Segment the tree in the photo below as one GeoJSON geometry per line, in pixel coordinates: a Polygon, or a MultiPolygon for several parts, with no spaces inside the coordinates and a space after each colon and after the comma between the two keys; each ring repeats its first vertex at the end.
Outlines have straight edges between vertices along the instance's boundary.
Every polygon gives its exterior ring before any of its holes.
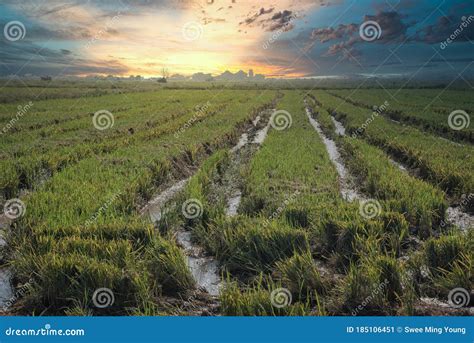
{"type": "Polygon", "coordinates": [[[163,67],[162,70],[161,75],[162,73],[162,77],[158,79],[158,82],[162,83],[166,83],[168,78],[169,78],[169,72],[167,68],[163,67]]]}

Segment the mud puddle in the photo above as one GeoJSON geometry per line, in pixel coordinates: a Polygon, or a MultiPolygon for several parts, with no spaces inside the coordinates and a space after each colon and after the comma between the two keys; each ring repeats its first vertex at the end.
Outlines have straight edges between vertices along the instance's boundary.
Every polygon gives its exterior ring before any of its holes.
{"type": "Polygon", "coordinates": [[[340,136],[344,136],[346,135],[346,131],[345,128],[342,123],[338,121],[332,116],[331,117],[331,118],[334,124],[335,128],[335,133],[339,135],[340,136]]]}
{"type": "Polygon", "coordinates": [[[191,232],[181,229],[176,232],[176,239],[178,243],[183,249],[187,257],[188,266],[195,281],[199,288],[204,289],[210,296],[218,296],[221,284],[221,279],[219,273],[219,266],[217,261],[213,258],[205,255],[205,253],[202,248],[194,244],[191,237],[191,232]]]}
{"type": "Polygon", "coordinates": [[[232,217],[237,215],[239,206],[242,198],[242,193],[240,190],[236,190],[234,194],[228,199],[228,204],[226,214],[228,217],[232,217]]]}
{"type": "Polygon", "coordinates": [[[448,222],[457,226],[463,231],[474,228],[474,216],[471,215],[463,211],[460,207],[456,207],[450,206],[447,210],[447,220],[448,222]]]}
{"type": "Polygon", "coordinates": [[[165,205],[172,199],[181,191],[183,190],[190,178],[186,178],[177,182],[170,187],[166,189],[157,196],[150,201],[140,212],[141,215],[148,213],[152,222],[156,222],[160,220],[165,213],[166,209],[165,205]]]}

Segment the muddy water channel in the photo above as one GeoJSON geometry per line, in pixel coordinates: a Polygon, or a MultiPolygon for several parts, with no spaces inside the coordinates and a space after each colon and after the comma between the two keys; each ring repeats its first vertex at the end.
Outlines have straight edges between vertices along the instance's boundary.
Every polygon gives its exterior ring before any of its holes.
{"type": "MultiPolygon", "coordinates": [[[[265,111],[255,118],[252,125],[248,131],[242,134],[237,144],[230,150],[231,158],[231,162],[222,175],[217,187],[213,185],[215,192],[219,192],[224,198],[227,204],[226,215],[230,217],[237,215],[242,195],[241,191],[240,174],[240,166],[245,163],[264,141],[270,125],[269,123],[263,127],[259,127],[262,117],[269,118],[272,111],[265,111]]],[[[204,289],[210,296],[218,296],[222,282],[219,271],[219,263],[212,257],[207,255],[203,248],[197,244],[192,240],[191,233],[183,228],[176,228],[174,232],[177,242],[183,249],[187,258],[187,265],[199,289],[204,289]]],[[[162,219],[162,216],[166,214],[166,205],[170,203],[185,187],[189,180],[189,178],[178,181],[160,193],[154,198],[141,210],[141,214],[148,214],[152,222],[156,223],[162,219]]]]}
{"type": "MultiPolygon", "coordinates": [[[[0,266],[0,314],[2,313],[5,306],[11,301],[14,294],[14,290],[11,283],[11,278],[12,276],[10,268],[7,266],[0,266]]],[[[2,215],[0,218],[0,259],[4,260],[3,259],[3,249],[5,249],[7,244],[5,238],[6,233],[9,228],[9,223],[6,217],[2,215]]]]}
{"type": "MultiPolygon", "coordinates": [[[[469,229],[474,227],[474,216],[469,214],[462,210],[462,206],[457,206],[452,205],[448,207],[446,214],[447,216],[446,221],[450,224],[454,225],[458,227],[463,231],[467,231],[469,229]]],[[[407,166],[399,162],[389,158],[391,163],[397,167],[402,171],[408,173],[412,176],[417,177],[415,172],[413,171],[407,166]]],[[[345,129],[342,123],[341,123],[331,116],[331,118],[335,126],[335,132],[341,136],[345,136],[345,129]]],[[[469,196],[470,197],[474,196],[471,193],[469,196]]]]}
{"type": "MultiPolygon", "coordinates": [[[[310,108],[306,106],[306,113],[311,124],[318,133],[326,147],[326,149],[331,160],[335,166],[339,176],[340,190],[342,196],[346,200],[351,202],[355,200],[362,200],[366,198],[353,186],[353,182],[347,169],[344,164],[335,142],[324,134],[319,124],[312,116],[312,112],[310,108]]],[[[341,124],[342,129],[339,130],[339,132],[346,133],[341,124]]]]}

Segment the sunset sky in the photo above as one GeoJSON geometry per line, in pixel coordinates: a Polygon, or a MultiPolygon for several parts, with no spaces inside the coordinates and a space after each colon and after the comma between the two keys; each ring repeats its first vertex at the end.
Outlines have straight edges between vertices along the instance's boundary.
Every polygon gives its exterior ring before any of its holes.
{"type": "Polygon", "coordinates": [[[235,71],[252,69],[269,77],[307,77],[353,75],[418,75],[439,74],[470,76],[474,74],[474,1],[398,0],[368,1],[362,0],[253,0],[95,1],[27,1],[0,1],[0,21],[3,32],[0,53],[0,76],[25,75],[81,76],[98,74],[160,76],[162,68],[167,68],[170,74],[190,75],[197,72],[217,74],[226,70],[235,71]],[[380,34],[374,41],[361,39],[360,26],[367,21],[376,22],[380,28],[380,34]],[[10,22],[20,22],[24,27],[21,37],[12,37],[6,32],[10,22]],[[462,25],[463,21],[465,25],[452,42],[441,46],[462,25]]]}

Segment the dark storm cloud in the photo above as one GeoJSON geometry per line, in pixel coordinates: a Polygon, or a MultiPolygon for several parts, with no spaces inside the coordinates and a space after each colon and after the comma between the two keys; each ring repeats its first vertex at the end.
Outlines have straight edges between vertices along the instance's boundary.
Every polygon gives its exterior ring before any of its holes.
{"type": "Polygon", "coordinates": [[[323,43],[332,40],[341,39],[351,35],[358,30],[358,26],[355,24],[344,25],[342,24],[333,29],[332,27],[324,28],[314,29],[311,34],[311,40],[318,40],[323,43]]]}
{"type": "Polygon", "coordinates": [[[390,12],[380,12],[375,15],[368,15],[364,16],[364,22],[370,21],[374,21],[378,23],[382,30],[381,37],[376,41],[384,43],[395,41],[403,41],[406,37],[406,33],[409,25],[402,22],[402,16],[398,12],[392,11],[390,12]]]}
{"type": "Polygon", "coordinates": [[[93,74],[97,73],[104,74],[119,74],[128,71],[128,68],[114,59],[110,59],[106,61],[90,60],[74,56],[70,50],[64,49],[54,50],[49,48],[41,47],[31,42],[22,42],[21,46],[18,44],[2,41],[0,41],[0,59],[2,62],[0,65],[0,75],[19,74],[19,75],[30,74],[72,75],[77,74],[93,74]]]}
{"type": "Polygon", "coordinates": [[[345,56],[349,57],[353,55],[359,56],[360,52],[353,47],[358,43],[363,43],[364,41],[359,34],[359,27],[365,22],[372,21],[377,23],[381,29],[380,38],[373,42],[384,43],[389,43],[397,41],[402,41],[406,38],[406,34],[409,24],[405,24],[402,20],[402,16],[397,12],[391,11],[389,12],[380,12],[375,15],[365,15],[362,23],[358,24],[353,23],[349,24],[341,24],[334,28],[330,27],[324,28],[316,28],[311,32],[310,41],[307,47],[312,47],[316,41],[323,43],[332,41],[343,40],[330,46],[326,53],[329,56],[341,53],[345,56]],[[353,52],[348,55],[348,51],[353,52]]]}
{"type": "Polygon", "coordinates": [[[293,27],[292,21],[296,18],[297,18],[297,14],[295,14],[291,11],[287,10],[284,10],[284,11],[276,13],[268,20],[266,22],[267,26],[266,27],[267,31],[276,31],[281,29],[285,31],[290,31],[293,27]]]}
{"type": "Polygon", "coordinates": [[[258,18],[262,16],[270,13],[273,12],[274,8],[271,8],[266,10],[265,8],[261,8],[260,11],[248,17],[243,21],[238,24],[241,25],[247,25],[247,26],[255,22],[258,18]]]}
{"type": "Polygon", "coordinates": [[[452,16],[443,16],[439,18],[435,24],[427,26],[417,32],[414,40],[430,44],[442,42],[444,41],[452,35],[456,35],[452,42],[456,42],[474,41],[474,16],[459,18],[452,16]]]}
{"type": "Polygon", "coordinates": [[[273,8],[266,10],[262,7],[259,12],[247,18],[243,21],[239,23],[239,25],[254,26],[254,24],[258,24],[266,31],[271,32],[281,30],[285,31],[289,31],[294,28],[293,21],[300,17],[297,13],[289,10],[285,10],[274,13],[271,17],[268,17],[259,19],[259,17],[272,13],[274,9],[273,8]]]}

